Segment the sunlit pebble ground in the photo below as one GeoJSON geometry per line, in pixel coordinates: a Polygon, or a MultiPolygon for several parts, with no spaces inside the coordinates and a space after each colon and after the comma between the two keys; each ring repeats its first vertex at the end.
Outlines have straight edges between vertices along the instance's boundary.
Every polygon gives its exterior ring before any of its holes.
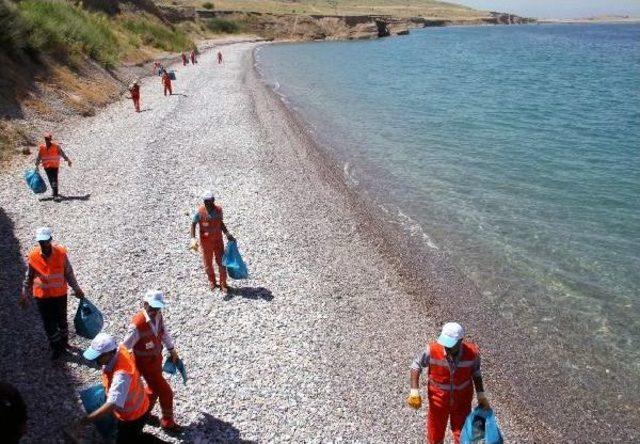
{"type": "MultiPolygon", "coordinates": [[[[186,386],[174,379],[176,421],[187,427],[184,442],[240,441],[281,442],[422,442],[425,410],[415,413],[403,404],[408,391],[408,368],[415,353],[433,335],[426,313],[416,314],[393,269],[372,245],[370,236],[357,229],[357,221],[345,197],[324,179],[296,127],[253,75],[251,51],[256,44],[239,44],[224,48],[225,65],[215,63],[215,49],[202,56],[197,66],[176,66],[175,96],[163,97],[159,78],[151,77],[142,81],[142,113],[135,114],[130,100],[117,102],[94,117],[83,119],[55,134],[75,162],[72,168],[61,168],[61,194],[79,197],[90,193],[88,200],[40,201],[23,186],[20,169],[0,174],[0,195],[4,212],[12,220],[14,237],[5,236],[3,266],[14,271],[16,262],[10,251],[17,240],[24,255],[32,243],[36,227],[50,224],[56,240],[67,246],[81,286],[106,317],[106,331],[122,338],[146,288],[160,288],[168,294],[165,316],[190,377],[186,386]],[[228,299],[209,290],[198,256],[187,251],[189,218],[205,189],[213,189],[225,211],[225,222],[237,239],[252,275],[250,280],[231,283],[239,289],[228,299]]],[[[99,382],[99,371],[74,362],[52,365],[36,307],[22,313],[13,302],[2,305],[0,376],[19,387],[29,406],[29,429],[25,443],[61,441],[61,429],[82,416],[77,390],[99,382]]],[[[499,419],[507,436],[519,437],[511,416],[504,409],[499,419]]],[[[3,292],[3,299],[17,298],[15,273],[3,292]]],[[[84,350],[89,340],[73,336],[70,342],[84,350]]],[[[71,297],[68,316],[71,321],[78,303],[71,297]]],[[[170,441],[162,432],[149,426],[145,429],[170,441]]]]}

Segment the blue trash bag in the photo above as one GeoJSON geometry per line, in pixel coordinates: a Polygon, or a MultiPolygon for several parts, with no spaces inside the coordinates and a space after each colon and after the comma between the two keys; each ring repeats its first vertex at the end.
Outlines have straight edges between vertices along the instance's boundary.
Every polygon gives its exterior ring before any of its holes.
{"type": "Polygon", "coordinates": [[[480,407],[476,407],[467,417],[460,437],[461,444],[503,444],[503,438],[496,421],[493,409],[485,410],[480,407]]]}
{"type": "Polygon", "coordinates": [[[47,188],[46,184],[44,180],[40,174],[37,169],[27,169],[24,176],[27,183],[33,193],[37,194],[41,194],[46,192],[47,188]]]}
{"type": "Polygon", "coordinates": [[[169,74],[169,78],[172,80],[176,80],[176,76],[175,71],[169,71],[168,74],[169,74]]]}
{"type": "Polygon", "coordinates": [[[77,334],[86,338],[93,339],[101,330],[103,326],[103,314],[86,298],[82,298],[79,303],[77,311],[74,320],[74,326],[77,334]]]}
{"type": "Polygon", "coordinates": [[[183,383],[186,385],[187,378],[186,371],[184,364],[181,359],[178,359],[175,365],[170,358],[167,358],[163,366],[163,371],[169,374],[174,375],[179,371],[182,377],[183,383]]]}
{"type": "Polygon", "coordinates": [[[227,243],[223,257],[223,266],[226,267],[228,275],[233,279],[248,279],[248,271],[246,265],[243,260],[238,249],[236,241],[231,241],[227,243]]]}
{"type": "MultiPolygon", "coordinates": [[[[102,385],[96,385],[80,391],[80,397],[85,411],[89,414],[96,410],[106,402],[106,394],[102,385]]],[[[105,439],[115,439],[116,431],[116,421],[114,415],[109,415],[94,422],[97,430],[105,439]]]]}

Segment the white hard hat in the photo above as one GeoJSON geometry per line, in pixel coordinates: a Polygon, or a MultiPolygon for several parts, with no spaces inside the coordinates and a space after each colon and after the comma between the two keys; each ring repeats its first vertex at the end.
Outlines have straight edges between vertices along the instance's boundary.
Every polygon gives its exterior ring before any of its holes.
{"type": "Polygon", "coordinates": [[[214,193],[211,191],[207,191],[202,194],[202,199],[205,200],[213,200],[214,198],[214,193]]]}
{"type": "Polygon", "coordinates": [[[84,358],[88,360],[95,360],[101,355],[108,352],[115,350],[117,348],[117,344],[115,340],[111,335],[104,333],[99,333],[92,341],[90,346],[83,354],[84,358]]]}
{"type": "Polygon", "coordinates": [[[441,333],[437,340],[437,342],[445,347],[450,348],[454,347],[458,341],[464,337],[464,332],[463,328],[460,324],[453,322],[449,322],[444,325],[441,333]]]}
{"type": "Polygon", "coordinates": [[[36,240],[39,241],[50,241],[52,237],[52,230],[48,227],[41,227],[37,229],[36,234],[36,240]]]}
{"type": "Polygon", "coordinates": [[[143,299],[146,302],[152,307],[157,309],[161,309],[165,306],[164,299],[164,295],[161,291],[157,290],[148,290],[143,299]]]}

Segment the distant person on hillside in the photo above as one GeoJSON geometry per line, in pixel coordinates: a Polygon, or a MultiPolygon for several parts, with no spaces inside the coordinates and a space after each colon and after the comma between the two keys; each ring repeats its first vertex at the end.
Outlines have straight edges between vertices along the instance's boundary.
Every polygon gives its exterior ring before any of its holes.
{"type": "Polygon", "coordinates": [[[4,382],[0,382],[0,434],[3,443],[10,444],[17,444],[26,432],[27,422],[27,409],[23,399],[19,391],[10,384],[4,382]]]}
{"type": "Polygon", "coordinates": [[[227,276],[226,268],[222,265],[222,258],[224,251],[224,244],[222,234],[226,235],[228,241],[235,241],[235,239],[229,232],[223,221],[223,212],[221,206],[215,204],[215,199],[212,192],[207,192],[202,196],[203,204],[199,206],[193,218],[190,230],[192,240],[189,248],[197,252],[198,248],[198,244],[195,233],[196,226],[199,226],[199,232],[200,244],[202,251],[203,263],[210,285],[212,292],[217,287],[216,276],[214,269],[213,263],[214,257],[220,274],[220,288],[223,293],[226,293],[228,289],[226,280],[227,276]]]}
{"type": "Polygon", "coordinates": [[[183,66],[185,66],[189,63],[188,62],[187,56],[184,51],[181,54],[181,55],[183,66]]]}
{"type": "Polygon", "coordinates": [[[221,52],[219,50],[217,53],[217,58],[218,64],[221,64],[223,61],[223,57],[221,52]]]}
{"type": "Polygon", "coordinates": [[[195,50],[193,48],[190,53],[190,57],[192,65],[197,63],[196,54],[195,50]]]}
{"type": "Polygon", "coordinates": [[[474,387],[479,405],[486,410],[490,408],[488,400],[484,392],[483,383],[480,367],[480,357],[478,348],[475,344],[463,340],[464,332],[462,326],[457,323],[451,322],[444,325],[441,333],[437,340],[428,344],[416,357],[410,371],[411,394],[407,399],[407,405],[418,410],[422,404],[419,386],[420,374],[425,367],[428,371],[428,407],[426,423],[426,442],[430,444],[439,444],[444,442],[447,423],[450,421],[454,444],[460,443],[460,435],[466,418],[471,411],[474,387]]]}
{"type": "Polygon", "coordinates": [[[166,97],[167,93],[172,96],[172,82],[169,74],[165,69],[164,71],[161,80],[163,84],[164,90],[164,94],[166,97]]]}
{"type": "Polygon", "coordinates": [[[35,162],[36,168],[38,168],[40,163],[42,163],[52,190],[52,196],[54,201],[58,202],[62,201],[58,193],[58,175],[60,164],[60,158],[63,158],[71,168],[72,162],[67,156],[58,143],[52,141],[52,133],[45,133],[44,137],[45,143],[40,145],[38,153],[35,162]]]}
{"type": "Polygon", "coordinates": [[[35,299],[52,352],[51,359],[55,360],[59,358],[69,346],[68,341],[67,300],[68,286],[72,287],[77,298],[84,299],[84,293],[78,284],[65,247],[61,245],[52,243],[52,233],[49,227],[40,227],[36,233],[36,239],[39,245],[31,249],[28,254],[28,267],[19,304],[25,309],[32,295],[35,299]]]}
{"type": "Polygon", "coordinates": [[[129,87],[130,97],[133,101],[135,109],[136,112],[140,112],[140,87],[138,83],[138,81],[134,81],[129,87]]]}

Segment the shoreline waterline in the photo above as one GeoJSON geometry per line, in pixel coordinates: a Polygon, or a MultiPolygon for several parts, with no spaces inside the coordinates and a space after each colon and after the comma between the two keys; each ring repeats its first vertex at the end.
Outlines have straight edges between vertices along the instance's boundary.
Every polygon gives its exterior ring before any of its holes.
{"type": "MultiPolygon", "coordinates": [[[[462,320],[479,339],[496,380],[500,380],[505,403],[510,404],[529,430],[537,430],[530,436],[535,437],[540,428],[548,428],[550,433],[556,433],[564,439],[577,439],[579,431],[563,430],[563,423],[577,421],[592,410],[587,407],[595,393],[607,394],[611,385],[626,386],[634,380],[621,374],[622,368],[616,373],[598,356],[586,356],[574,364],[573,356],[583,356],[583,344],[566,344],[560,340],[562,353],[556,353],[542,340],[545,333],[561,334],[544,319],[552,317],[558,325],[574,325],[588,338],[589,332],[580,322],[579,316],[555,311],[553,307],[548,307],[549,316],[539,314],[539,335],[532,336],[519,325],[518,313],[521,315],[531,307],[516,307],[515,316],[500,320],[500,325],[495,325],[497,319],[490,311],[486,295],[449,259],[446,251],[435,251],[410,238],[396,217],[389,220],[375,220],[374,238],[384,232],[385,241],[381,243],[389,258],[412,288],[409,292],[425,313],[432,315],[438,322],[453,319],[462,320]],[[544,364],[532,356],[543,356],[544,364]],[[544,393],[554,394],[555,400],[544,393]],[[565,416],[556,415],[561,410],[565,416]]],[[[616,424],[632,436],[639,433],[638,411],[633,406],[634,394],[629,395],[617,405],[612,395],[602,407],[602,419],[593,424],[593,440],[610,438],[616,424]]],[[[324,140],[316,144],[323,160],[331,165],[335,175],[343,180],[345,187],[358,196],[354,199],[362,204],[361,214],[381,214],[379,207],[350,184],[347,172],[350,167],[336,159],[336,151],[323,146],[324,140]]],[[[305,127],[310,138],[318,140],[314,126],[304,120],[309,118],[292,108],[292,102],[284,97],[281,90],[272,94],[305,127]]],[[[266,88],[272,90],[267,80],[263,78],[266,88]]],[[[614,433],[620,440],[625,437],[614,433]]]]}

